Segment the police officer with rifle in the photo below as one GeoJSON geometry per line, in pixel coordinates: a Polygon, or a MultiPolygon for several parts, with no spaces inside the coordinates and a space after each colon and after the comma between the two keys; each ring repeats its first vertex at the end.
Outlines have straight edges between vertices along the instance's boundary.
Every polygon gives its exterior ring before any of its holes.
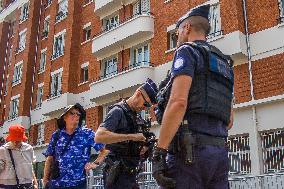
{"type": "Polygon", "coordinates": [[[110,110],[105,119],[96,132],[95,141],[106,144],[106,147],[110,152],[105,161],[106,165],[103,171],[105,189],[130,189],[139,188],[136,180],[139,170],[138,166],[140,161],[147,159],[147,155],[145,153],[149,148],[153,148],[155,140],[155,135],[149,132],[150,122],[144,121],[138,113],[156,103],[157,86],[151,79],[147,79],[146,83],[139,87],[130,98],[113,105],[110,110]]]}

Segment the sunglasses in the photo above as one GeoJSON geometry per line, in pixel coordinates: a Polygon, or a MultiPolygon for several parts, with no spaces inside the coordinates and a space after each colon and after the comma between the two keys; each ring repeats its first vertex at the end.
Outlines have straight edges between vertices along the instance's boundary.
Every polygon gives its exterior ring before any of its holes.
{"type": "Polygon", "coordinates": [[[81,113],[77,112],[70,112],[69,111],[70,115],[75,116],[76,114],[79,118],[81,115],[81,113]]]}
{"type": "Polygon", "coordinates": [[[144,96],[142,92],[141,93],[142,97],[144,100],[144,104],[143,104],[146,108],[150,108],[152,105],[148,102],[147,101],[144,96]]]}

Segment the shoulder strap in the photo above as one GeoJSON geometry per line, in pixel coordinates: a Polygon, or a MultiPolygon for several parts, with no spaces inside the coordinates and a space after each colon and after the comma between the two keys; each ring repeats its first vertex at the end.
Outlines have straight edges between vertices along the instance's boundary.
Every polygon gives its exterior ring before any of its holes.
{"type": "Polygon", "coordinates": [[[54,150],[54,155],[56,151],[55,145],[56,146],[58,140],[59,140],[60,135],[60,131],[61,130],[57,129],[54,140],[52,146],[52,147],[54,150]]]}
{"type": "Polygon", "coordinates": [[[12,163],[13,167],[14,167],[16,179],[17,185],[19,185],[19,179],[18,178],[16,169],[14,160],[13,156],[12,151],[11,149],[8,149],[9,153],[12,163]]]}

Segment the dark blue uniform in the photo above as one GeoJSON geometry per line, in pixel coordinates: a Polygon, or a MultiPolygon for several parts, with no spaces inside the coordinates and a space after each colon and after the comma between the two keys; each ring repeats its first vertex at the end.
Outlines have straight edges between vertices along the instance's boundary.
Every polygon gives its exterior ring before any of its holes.
{"type": "MultiPolygon", "coordinates": [[[[175,154],[168,154],[167,161],[169,169],[169,177],[174,178],[177,184],[176,189],[205,189],[209,188],[224,189],[228,187],[228,173],[229,169],[228,164],[228,151],[225,146],[205,145],[197,145],[194,149],[194,155],[195,159],[193,164],[185,164],[179,153],[175,154]]],[[[205,69],[205,61],[200,51],[190,46],[181,46],[176,52],[171,72],[172,76],[176,77],[180,75],[186,75],[192,77],[193,80],[196,73],[205,69]]],[[[221,120],[215,117],[205,114],[189,114],[189,111],[186,111],[184,118],[188,123],[185,125],[188,126],[189,130],[198,135],[199,134],[207,136],[220,137],[225,139],[228,135],[226,127],[227,125],[221,120]]],[[[196,44],[209,45],[204,41],[195,41],[196,44]]]]}
{"type": "MultiPolygon", "coordinates": [[[[139,162],[139,155],[133,155],[132,149],[129,149],[128,142],[124,142],[120,143],[106,145],[106,148],[110,150],[110,153],[107,158],[111,159],[112,162],[118,161],[122,161],[121,166],[118,177],[113,185],[108,187],[105,184],[105,189],[131,189],[138,188],[136,181],[136,174],[137,176],[136,168],[139,162]]],[[[105,128],[110,131],[116,133],[123,133],[121,134],[134,133],[131,130],[133,124],[129,117],[126,116],[130,115],[136,118],[137,114],[129,108],[129,107],[125,102],[121,102],[120,105],[125,105],[126,111],[121,108],[120,106],[115,105],[110,111],[107,115],[104,121],[100,126],[105,128]],[[129,114],[126,115],[127,110],[129,114]]],[[[104,181],[106,177],[106,171],[104,171],[104,181]]],[[[130,142],[133,143],[138,143],[136,142],[130,142]]]]}

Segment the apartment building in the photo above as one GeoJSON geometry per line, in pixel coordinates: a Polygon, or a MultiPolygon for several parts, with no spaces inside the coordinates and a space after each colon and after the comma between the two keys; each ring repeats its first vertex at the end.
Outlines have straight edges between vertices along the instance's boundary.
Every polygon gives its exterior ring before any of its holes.
{"type": "MultiPolygon", "coordinates": [[[[42,153],[46,148],[52,133],[56,128],[56,119],[65,106],[79,102],[83,105],[87,112],[86,126],[96,130],[108,111],[108,106],[131,95],[148,77],[159,83],[165,76],[170,68],[177,42],[175,34],[175,23],[178,18],[192,8],[205,3],[211,4],[210,17],[211,30],[208,41],[232,57],[234,61],[235,83],[234,126],[228,139],[230,150],[230,175],[257,175],[284,171],[284,56],[284,0],[212,0],[208,1],[202,0],[191,1],[179,0],[16,0],[0,0],[0,71],[1,107],[0,111],[1,135],[7,133],[10,124],[19,123],[24,125],[29,136],[29,142],[34,145],[38,162],[36,166],[40,178],[44,160],[42,153]]],[[[153,120],[153,131],[159,134],[159,125],[153,120]]],[[[152,111],[142,112],[142,116],[153,115],[152,111]]]]}

